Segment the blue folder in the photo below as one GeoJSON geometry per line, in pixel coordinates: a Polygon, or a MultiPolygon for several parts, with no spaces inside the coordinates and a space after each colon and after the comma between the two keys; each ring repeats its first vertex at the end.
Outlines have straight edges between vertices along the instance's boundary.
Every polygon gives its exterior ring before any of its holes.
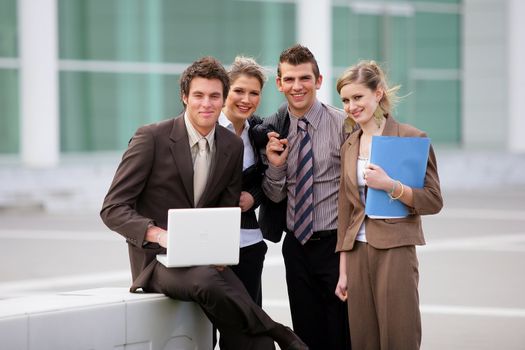
{"type": "MultiPolygon", "coordinates": [[[[401,181],[405,185],[415,188],[422,188],[424,184],[430,144],[430,138],[412,137],[373,136],[370,153],[370,163],[378,165],[383,168],[392,179],[401,181]]],[[[409,214],[408,209],[403,203],[398,200],[391,200],[387,192],[371,188],[368,188],[365,206],[365,214],[372,218],[388,218],[405,217],[409,214]]]]}

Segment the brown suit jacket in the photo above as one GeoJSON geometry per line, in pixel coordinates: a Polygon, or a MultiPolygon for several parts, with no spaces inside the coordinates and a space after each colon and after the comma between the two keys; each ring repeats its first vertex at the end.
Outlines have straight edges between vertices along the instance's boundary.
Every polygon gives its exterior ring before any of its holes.
{"type": "MultiPolygon", "coordinates": [[[[342,171],[339,195],[338,214],[338,236],[337,251],[347,251],[353,248],[358,231],[363,221],[365,221],[366,238],[369,244],[378,249],[384,249],[408,245],[425,245],[420,215],[434,214],[439,212],[443,204],[440,188],[435,155],[431,145],[427,166],[424,187],[420,189],[413,188],[414,200],[414,208],[410,208],[410,214],[407,218],[385,219],[371,219],[365,216],[365,207],[360,198],[357,182],[357,160],[359,152],[359,141],[363,130],[358,129],[349,136],[343,145],[341,151],[341,167],[342,171]]],[[[386,123],[382,136],[414,137],[426,137],[425,133],[407,124],[400,124],[392,117],[387,117],[386,123]]]]}
{"type": "Polygon", "coordinates": [[[102,207],[101,218],[108,227],[125,237],[128,244],[133,282],[132,291],[147,285],[155,264],[157,254],[165,254],[165,249],[154,243],[144,244],[145,235],[150,222],[166,230],[168,209],[177,208],[238,206],[241,189],[243,153],[243,144],[241,139],[226,129],[217,124],[215,134],[215,152],[206,188],[199,203],[194,204],[193,185],[193,163],[183,113],[175,118],[144,126],[138,129],[132,138],[117,170],[102,207]]]}

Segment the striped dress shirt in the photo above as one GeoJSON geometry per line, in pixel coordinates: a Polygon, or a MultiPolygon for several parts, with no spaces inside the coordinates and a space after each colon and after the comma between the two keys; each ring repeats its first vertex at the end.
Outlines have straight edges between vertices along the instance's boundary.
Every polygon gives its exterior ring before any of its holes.
{"type": "MultiPolygon", "coordinates": [[[[343,111],[331,106],[323,104],[317,100],[304,116],[308,121],[308,132],[311,138],[313,153],[313,203],[314,207],[313,220],[313,231],[333,230],[337,228],[337,204],[340,176],[340,149],[345,139],[344,126],[343,126],[346,116],[343,111]]],[[[289,152],[287,162],[279,167],[275,167],[270,164],[266,171],[262,186],[265,193],[272,201],[278,202],[288,196],[287,217],[287,226],[290,231],[294,226],[294,211],[296,200],[295,196],[296,174],[300,137],[297,131],[298,119],[289,112],[290,118],[290,127],[288,137],[289,152]]]]}

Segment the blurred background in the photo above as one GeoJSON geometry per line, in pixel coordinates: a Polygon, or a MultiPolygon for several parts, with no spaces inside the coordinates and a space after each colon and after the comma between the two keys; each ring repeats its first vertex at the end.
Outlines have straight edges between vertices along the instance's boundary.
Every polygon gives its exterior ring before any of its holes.
{"type": "Polygon", "coordinates": [[[525,26],[520,16],[525,13],[524,5],[518,0],[428,0],[424,1],[318,0],[189,0],[0,0],[0,208],[39,206],[47,210],[98,207],[114,168],[105,167],[117,161],[138,126],[175,116],[182,111],[178,87],[179,76],[188,64],[203,55],[214,55],[228,66],[238,54],[251,55],[268,69],[269,78],[258,113],[263,116],[270,115],[283,100],[274,83],[277,61],[281,51],[297,42],[307,45],[317,57],[325,81],[318,95],[322,101],[341,107],[335,88],[335,81],[345,68],[362,59],[375,59],[383,65],[392,84],[400,84],[404,99],[395,112],[396,118],[426,130],[439,152],[443,187],[456,188],[524,184],[525,120],[522,115],[520,102],[525,94],[525,26]]]}
{"type": "MultiPolygon", "coordinates": [[[[215,56],[227,67],[238,54],[252,56],[269,70],[258,115],[269,116],[283,100],[274,83],[279,52],[298,42],[308,46],[317,57],[324,80],[318,95],[322,101],[341,107],[334,82],[344,69],[362,59],[376,59],[386,70],[391,84],[401,84],[404,98],[394,113],[398,120],[410,123],[428,132],[436,150],[446,206],[442,213],[425,221],[429,245],[421,250],[421,290],[425,349],[525,349],[525,315],[524,278],[520,270],[525,258],[525,122],[521,103],[525,95],[525,3],[519,0],[407,0],[403,1],[329,0],[0,0],[0,298],[97,286],[130,285],[126,247],[118,235],[110,233],[99,221],[98,211],[126,144],[138,126],[175,116],[182,111],[178,86],[179,75],[193,60],[205,55],[215,56]]],[[[265,305],[274,317],[289,323],[283,268],[278,245],[271,246],[265,267],[265,305]]]]}

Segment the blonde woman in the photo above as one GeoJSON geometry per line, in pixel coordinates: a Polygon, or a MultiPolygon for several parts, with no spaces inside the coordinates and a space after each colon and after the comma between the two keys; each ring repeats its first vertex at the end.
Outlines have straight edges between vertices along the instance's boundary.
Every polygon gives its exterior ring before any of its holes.
{"type": "Polygon", "coordinates": [[[243,140],[244,146],[242,189],[240,200],[240,206],[242,211],[241,220],[241,243],[239,264],[231,268],[242,282],[254,301],[260,306],[262,301],[261,288],[261,279],[264,259],[267,249],[256,217],[255,210],[259,205],[263,197],[261,186],[263,171],[260,154],[254,144],[252,132],[253,126],[262,123],[262,119],[254,114],[260,103],[262,91],[266,77],[263,68],[252,58],[237,56],[228,72],[230,83],[230,89],[219,119],[219,124],[225,127],[243,140]]]}
{"type": "Polygon", "coordinates": [[[341,151],[341,180],[339,193],[337,249],[340,253],[340,275],[335,293],[342,300],[347,300],[349,319],[352,330],[352,349],[402,349],[406,350],[419,349],[421,341],[421,326],[418,289],[418,263],[415,246],[425,244],[420,215],[436,214],[443,206],[434,151],[430,148],[424,184],[422,189],[412,188],[392,178],[379,166],[368,162],[372,136],[426,137],[425,133],[409,125],[398,123],[392,116],[392,104],[396,99],[397,87],[389,89],[382,68],[373,61],[362,61],[344,72],[337,82],[337,89],[348,117],[347,122],[356,129],[343,144],[341,151]],[[392,219],[370,219],[365,214],[365,196],[367,187],[385,191],[395,200],[402,201],[409,209],[410,215],[404,218],[392,219]]]}

